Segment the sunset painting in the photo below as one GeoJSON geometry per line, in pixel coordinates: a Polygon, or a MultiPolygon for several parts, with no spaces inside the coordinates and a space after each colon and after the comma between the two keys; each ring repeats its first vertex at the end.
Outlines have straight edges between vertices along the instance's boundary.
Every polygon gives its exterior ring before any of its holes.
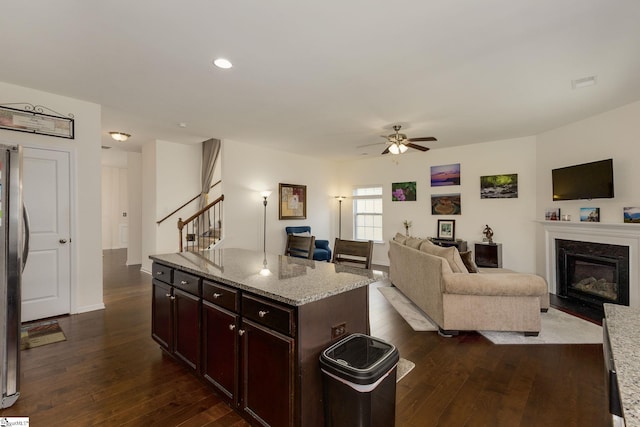
{"type": "Polygon", "coordinates": [[[440,186],[460,185],[460,164],[459,163],[455,164],[435,166],[431,166],[431,187],[440,186]]]}

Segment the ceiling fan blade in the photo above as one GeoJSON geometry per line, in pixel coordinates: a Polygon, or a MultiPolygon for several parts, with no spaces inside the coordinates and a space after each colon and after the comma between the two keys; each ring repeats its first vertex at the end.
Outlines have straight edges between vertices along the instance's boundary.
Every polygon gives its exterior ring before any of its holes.
{"type": "Polygon", "coordinates": [[[421,137],[417,138],[409,138],[406,140],[412,142],[427,141],[436,141],[438,140],[434,137],[421,137]]]}
{"type": "Polygon", "coordinates": [[[414,144],[410,143],[405,143],[405,145],[411,148],[413,148],[422,151],[428,151],[429,149],[429,148],[414,144]]]}
{"type": "Polygon", "coordinates": [[[380,154],[384,154],[382,155],[389,153],[389,146],[387,146],[383,152],[380,154]]]}

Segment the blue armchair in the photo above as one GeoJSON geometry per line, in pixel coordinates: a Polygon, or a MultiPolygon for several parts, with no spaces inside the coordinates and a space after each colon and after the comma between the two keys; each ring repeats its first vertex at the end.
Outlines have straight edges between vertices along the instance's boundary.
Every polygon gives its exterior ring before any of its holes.
{"type": "MultiPolygon", "coordinates": [[[[321,240],[315,239],[315,247],[313,257],[314,260],[331,262],[332,257],[332,252],[329,246],[329,240],[321,240]]],[[[303,233],[307,233],[311,234],[311,226],[290,226],[285,228],[286,234],[303,233]]]]}

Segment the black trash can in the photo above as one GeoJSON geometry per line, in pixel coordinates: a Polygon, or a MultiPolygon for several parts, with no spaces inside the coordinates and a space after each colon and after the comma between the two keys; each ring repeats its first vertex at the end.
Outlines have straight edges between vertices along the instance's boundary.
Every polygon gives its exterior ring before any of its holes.
{"type": "Polygon", "coordinates": [[[325,422],[326,427],[393,427],[395,423],[396,368],[399,358],[398,350],[393,345],[376,338],[362,334],[353,334],[336,343],[322,352],[320,358],[320,365],[322,373],[325,422]]]}

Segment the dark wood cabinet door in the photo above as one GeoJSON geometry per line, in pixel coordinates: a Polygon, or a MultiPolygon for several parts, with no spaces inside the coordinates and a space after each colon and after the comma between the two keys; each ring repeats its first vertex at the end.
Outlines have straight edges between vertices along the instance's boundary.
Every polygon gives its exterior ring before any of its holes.
{"type": "Polygon", "coordinates": [[[229,401],[235,406],[237,402],[238,391],[239,347],[238,329],[239,325],[239,316],[204,300],[202,314],[203,353],[202,362],[202,374],[206,380],[228,397],[229,401]]]}
{"type": "Polygon", "coordinates": [[[169,352],[173,352],[173,295],[171,286],[160,281],[154,279],[152,283],[152,338],[163,348],[169,352]]]}
{"type": "Polygon", "coordinates": [[[250,321],[243,320],[239,331],[242,336],[242,398],[240,405],[245,412],[262,424],[274,427],[293,426],[294,408],[293,404],[294,394],[294,339],[271,330],[250,321]]]}
{"type": "Polygon", "coordinates": [[[174,288],[174,330],[175,334],[174,339],[174,355],[183,361],[194,370],[198,370],[199,364],[200,342],[200,305],[201,299],[189,293],[174,288]]]}

